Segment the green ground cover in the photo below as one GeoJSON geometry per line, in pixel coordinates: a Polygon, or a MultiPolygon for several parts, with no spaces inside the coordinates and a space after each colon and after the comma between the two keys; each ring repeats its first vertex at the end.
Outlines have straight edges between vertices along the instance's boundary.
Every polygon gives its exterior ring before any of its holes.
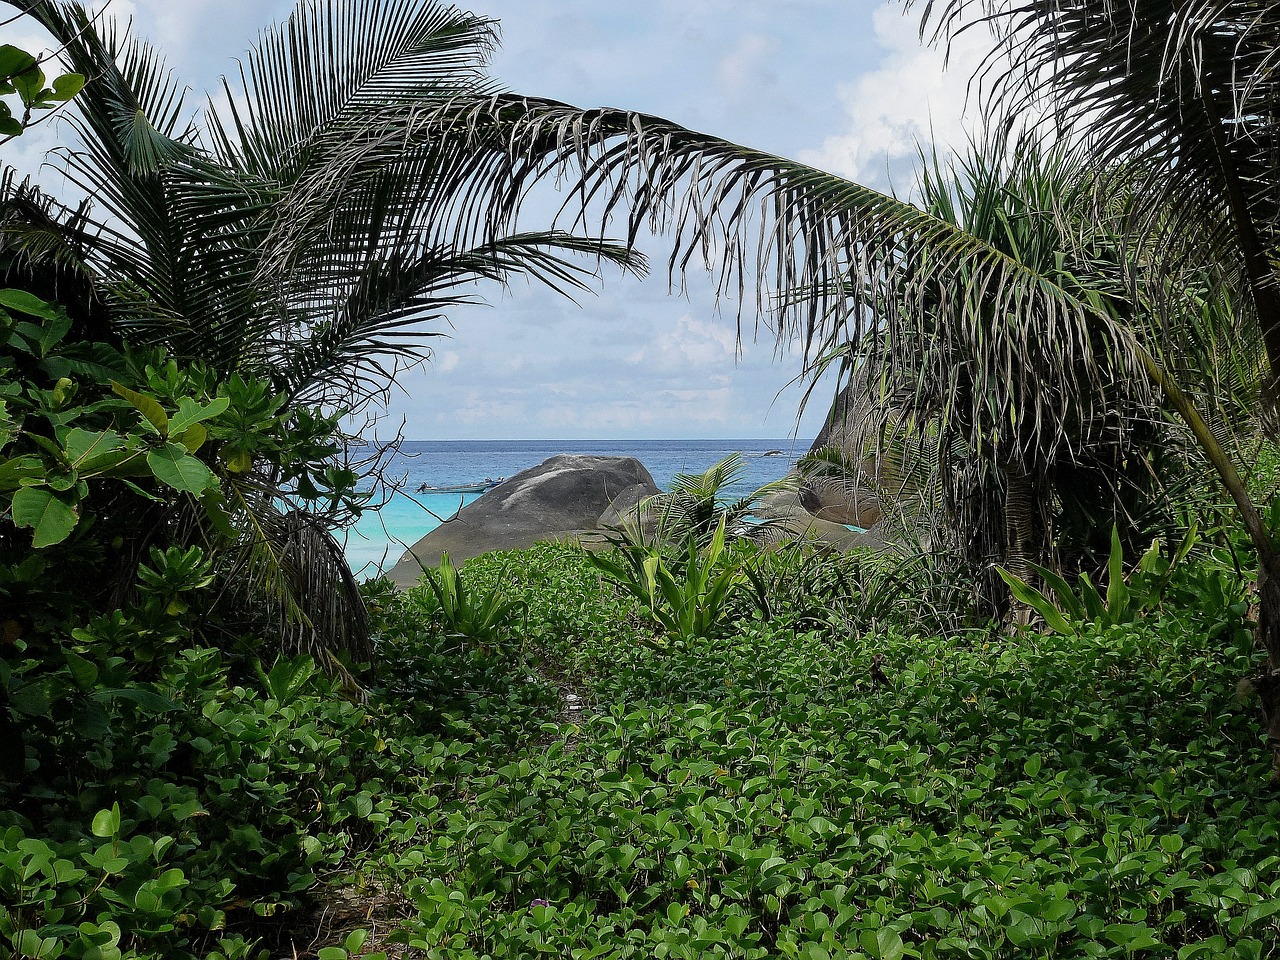
{"type": "Polygon", "coordinates": [[[497,584],[512,606],[503,625],[476,640],[449,631],[437,594],[421,589],[375,602],[383,655],[366,704],[345,699],[303,659],[253,673],[211,650],[185,650],[130,694],[100,699],[108,723],[88,732],[69,725],[37,746],[47,773],[41,796],[0,816],[0,929],[19,957],[254,956],[313,939],[322,960],[373,951],[459,960],[472,957],[1270,957],[1280,942],[1280,803],[1256,748],[1256,719],[1234,690],[1251,665],[1251,642],[1235,574],[1210,556],[1180,567],[1159,607],[1135,624],[1080,628],[1073,636],[960,629],[925,637],[908,629],[917,611],[903,604],[872,631],[846,617],[830,592],[827,623],[778,592],[769,620],[745,600],[728,612],[717,636],[656,649],[650,620],[571,549],[545,545],[520,556],[492,555],[469,565],[462,576],[477,603],[497,584]],[[318,923],[340,897],[373,914],[373,939],[318,923]]]}

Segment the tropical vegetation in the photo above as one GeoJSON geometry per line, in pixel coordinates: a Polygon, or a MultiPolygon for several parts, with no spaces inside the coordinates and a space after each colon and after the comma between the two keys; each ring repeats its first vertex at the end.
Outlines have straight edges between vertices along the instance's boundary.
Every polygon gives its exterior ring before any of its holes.
{"type": "MultiPolygon", "coordinates": [[[[1164,0],[1127,4],[955,0],[924,6],[924,29],[942,37],[966,25],[994,24],[993,59],[1009,51],[1010,67],[996,71],[994,114],[1047,135],[1043,106],[1056,110],[1056,131],[1095,159],[1096,203],[1105,208],[1118,184],[1121,197],[1108,269],[1136,291],[1139,314],[1154,308],[1154,326],[1101,300],[1094,285],[1063,269],[1063,259],[1089,252],[1089,237],[1058,252],[1011,249],[929,210],[813,168],[636,112],[578,107],[510,94],[452,102],[402,119],[380,118],[359,150],[376,158],[389,141],[443,131],[463,149],[489,148],[493,155],[474,194],[500,197],[494,218],[516,218],[523,198],[544,178],[567,183],[577,223],[623,211],[633,241],[646,226],[671,236],[673,272],[704,264],[727,295],[755,286],[758,305],[782,343],[798,336],[810,356],[836,341],[867,371],[901,383],[905,365],[943,389],[944,402],[970,414],[948,418],[972,450],[1003,447],[995,459],[1006,476],[1026,487],[1033,463],[1081,456],[1081,425],[1093,410],[1110,417],[1111,383],[1141,384],[1176,413],[1235,504],[1260,556],[1260,644],[1268,665],[1253,679],[1280,777],[1280,625],[1280,580],[1271,574],[1277,549],[1235,459],[1193,399],[1222,385],[1203,383],[1184,389],[1176,352],[1164,350],[1165,333],[1188,325],[1182,292],[1187,270],[1231,307],[1222,313],[1264,347],[1276,331],[1275,210],[1276,9],[1271,5],[1164,0]],[[955,358],[965,358],[972,375],[952,377],[955,358]]],[[[1254,388],[1256,423],[1270,423],[1271,359],[1254,388]]],[[[1011,515],[1012,558],[1021,560],[1030,519],[1025,507],[1011,515]]]]}
{"type": "Polygon", "coordinates": [[[192,120],[160,54],[75,3],[18,4],[58,39],[68,72],[49,82],[37,57],[0,46],[0,137],[12,137],[65,103],[77,135],[62,151],[71,180],[94,199],[71,209],[5,171],[0,194],[0,954],[26,958],[507,957],[1274,957],[1280,933],[1275,774],[1280,773],[1280,584],[1276,580],[1274,402],[1279,345],[1276,4],[959,0],[923,5],[923,30],[943,40],[981,15],[1016,63],[993,76],[994,112],[1016,127],[1050,103],[1057,139],[1032,122],[1010,141],[993,133],[953,165],[922,157],[919,194],[904,200],[644,114],[580,108],[501,92],[483,71],[495,25],[430,0],[307,1],[247,56],[239,84],[192,120]],[[332,535],[371,503],[346,425],[429,352],[430,325],[483,282],[523,275],[571,291],[608,263],[638,271],[644,227],[668,230],[675,272],[709,260],[727,293],[755,284],[761,323],[802,340],[814,367],[836,364],[878,410],[808,464],[898,495],[900,538],[843,554],[746,534],[761,492],[726,503],[734,459],[678,480],[596,550],[558,543],[429,570],[417,589],[356,583],[332,535]],[[525,199],[557,177],[570,183],[569,224],[527,231],[525,199]],[[625,222],[620,243],[602,239],[610,215],[625,222]],[[1232,503],[1201,481],[1207,460],[1232,503]],[[1258,752],[1257,698],[1272,754],[1258,752]]]}

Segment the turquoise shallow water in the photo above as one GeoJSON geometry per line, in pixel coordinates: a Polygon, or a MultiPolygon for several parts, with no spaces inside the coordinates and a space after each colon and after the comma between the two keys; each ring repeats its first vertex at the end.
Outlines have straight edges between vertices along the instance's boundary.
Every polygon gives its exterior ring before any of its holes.
{"type": "Polygon", "coordinates": [[[732,452],[743,453],[747,464],[742,480],[725,491],[726,497],[738,496],[785,475],[797,457],[807,451],[810,442],[787,439],[638,440],[406,441],[392,462],[386,476],[405,479],[403,489],[409,493],[396,493],[381,510],[367,512],[347,534],[344,552],[359,576],[368,577],[395,564],[407,545],[411,545],[480,494],[422,495],[411,493],[422,483],[438,486],[478,482],[488,478],[509,477],[556,454],[567,453],[637,457],[645,465],[660,488],[666,489],[675,473],[698,473],[706,470],[732,452]],[[783,455],[767,455],[780,450],[783,455]]]}

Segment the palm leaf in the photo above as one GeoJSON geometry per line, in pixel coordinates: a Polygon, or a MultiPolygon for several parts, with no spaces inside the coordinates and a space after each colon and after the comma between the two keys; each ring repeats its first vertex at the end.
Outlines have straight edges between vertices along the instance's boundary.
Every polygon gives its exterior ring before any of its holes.
{"type": "MultiPolygon", "coordinates": [[[[1137,370],[1137,355],[1125,329],[1054,280],[934,213],[810,167],[685,129],[660,118],[614,110],[585,111],[556,102],[501,96],[415,111],[408,119],[379,115],[360,138],[334,150],[337,170],[355,170],[406,141],[442,143],[471,159],[468,203],[486,211],[491,230],[518,218],[522,200],[539,183],[556,179],[567,184],[566,215],[575,229],[616,218],[625,222],[626,240],[633,245],[648,228],[672,236],[669,268],[676,275],[697,264],[713,270],[721,294],[737,299],[741,318],[749,306],[749,289],[780,342],[799,336],[810,356],[834,336],[853,345],[871,365],[901,356],[896,343],[988,344],[993,364],[977,373],[994,418],[1029,422],[1050,448],[1069,439],[1060,396],[1039,395],[1025,378],[1027,348],[1039,349],[1037,377],[1059,377],[1073,404],[1087,406],[1105,377],[1137,370]],[[996,331],[981,323],[978,301],[1012,321],[996,331]],[[937,319],[922,325],[926,311],[937,319]]],[[[282,230],[268,242],[289,249],[288,231],[309,219],[335,187],[315,180],[301,187],[283,208],[282,230]]]]}
{"type": "Polygon", "coordinates": [[[1237,279],[1243,297],[1238,306],[1252,311],[1264,342],[1272,377],[1280,373],[1280,297],[1275,264],[1280,222],[1280,5],[1264,0],[1132,0],[1122,3],[1079,0],[947,0],[924,4],[925,30],[946,36],[979,18],[994,28],[1014,67],[998,77],[992,86],[1011,112],[1048,101],[1060,127],[1083,134],[1099,163],[1140,164],[1145,170],[1143,204],[1130,225],[1133,238],[1162,237],[1161,250],[1141,264],[1146,275],[1179,269],[1186,249],[1237,279]]]}

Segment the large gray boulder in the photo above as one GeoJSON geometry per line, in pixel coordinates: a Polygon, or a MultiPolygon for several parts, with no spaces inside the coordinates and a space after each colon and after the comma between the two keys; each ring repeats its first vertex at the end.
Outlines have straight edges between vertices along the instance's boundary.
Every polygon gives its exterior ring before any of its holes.
{"type": "Polygon", "coordinates": [[[619,493],[597,520],[597,526],[603,529],[619,527],[627,523],[644,523],[648,511],[642,510],[642,504],[655,494],[652,483],[637,483],[619,493]]]}
{"type": "Polygon", "coordinates": [[[413,545],[387,575],[400,587],[418,582],[422,568],[438,566],[441,555],[447,552],[452,560],[460,562],[489,551],[526,548],[539,541],[573,536],[597,529],[600,518],[623,492],[636,499],[660,492],[646,468],[636,458],[575,455],[558,455],[514,476],[495,487],[413,545]]]}

